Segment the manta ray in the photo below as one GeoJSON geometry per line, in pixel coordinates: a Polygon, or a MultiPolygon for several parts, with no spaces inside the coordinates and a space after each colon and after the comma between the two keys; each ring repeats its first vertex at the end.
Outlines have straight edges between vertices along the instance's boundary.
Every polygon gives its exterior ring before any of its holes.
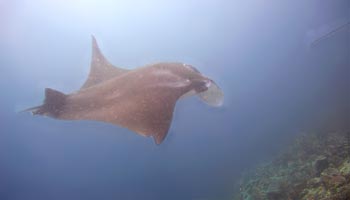
{"type": "Polygon", "coordinates": [[[45,98],[42,105],[27,109],[34,115],[41,115],[63,120],[89,120],[106,122],[126,128],[139,134],[147,137],[152,136],[156,144],[160,144],[165,139],[172,121],[173,114],[176,102],[181,98],[197,95],[205,102],[209,105],[217,107],[222,105],[224,96],[222,91],[213,80],[203,75],[194,67],[187,64],[175,62],[163,62],[144,66],[132,70],[114,66],[106,59],[100,50],[94,36],[92,36],[92,58],[88,78],[79,90],[70,94],[65,94],[59,91],[48,88],[45,89],[45,98]]]}

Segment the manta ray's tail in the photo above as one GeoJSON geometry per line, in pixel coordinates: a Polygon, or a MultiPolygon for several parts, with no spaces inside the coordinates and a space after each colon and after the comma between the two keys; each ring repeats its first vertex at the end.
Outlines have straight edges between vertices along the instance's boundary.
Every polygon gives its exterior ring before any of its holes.
{"type": "Polygon", "coordinates": [[[45,99],[43,104],[39,106],[34,107],[21,111],[24,112],[32,112],[33,115],[46,115],[52,117],[58,117],[62,110],[62,108],[65,103],[67,95],[66,95],[61,92],[49,88],[45,88],[45,99]]]}

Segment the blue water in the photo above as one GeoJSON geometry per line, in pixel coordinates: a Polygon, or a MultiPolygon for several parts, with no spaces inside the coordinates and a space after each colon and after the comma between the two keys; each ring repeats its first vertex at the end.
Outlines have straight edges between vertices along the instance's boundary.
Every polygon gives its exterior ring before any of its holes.
{"type": "Polygon", "coordinates": [[[350,0],[321,1],[315,0],[281,1],[277,0],[265,1],[254,0],[228,1],[224,0],[202,1],[188,0],[166,1],[123,1],[13,0],[0,2],[0,90],[1,94],[0,115],[0,200],[43,200],[152,199],[156,200],[173,199],[191,200],[230,199],[242,172],[278,154],[300,131],[307,130],[344,128],[349,125],[350,101],[350,28],[346,27],[314,45],[309,45],[315,40],[341,25],[350,21],[350,0]],[[178,101],[168,137],[160,146],[155,145],[152,139],[142,137],[126,129],[105,123],[85,121],[63,121],[16,112],[22,109],[41,104],[44,88],[49,87],[68,93],[76,91],[88,75],[91,52],[91,34],[95,35],[104,54],[115,65],[130,69],[159,61],[176,61],[189,63],[217,82],[225,92],[225,102],[222,108],[211,108],[194,97],[178,101]]]}

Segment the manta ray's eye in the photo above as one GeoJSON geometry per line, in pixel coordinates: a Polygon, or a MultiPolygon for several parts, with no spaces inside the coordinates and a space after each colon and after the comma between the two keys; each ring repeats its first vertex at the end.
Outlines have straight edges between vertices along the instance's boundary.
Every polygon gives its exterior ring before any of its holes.
{"type": "Polygon", "coordinates": [[[183,64],[184,66],[184,67],[188,68],[193,71],[199,73],[200,73],[196,68],[191,65],[187,64],[183,64]]]}

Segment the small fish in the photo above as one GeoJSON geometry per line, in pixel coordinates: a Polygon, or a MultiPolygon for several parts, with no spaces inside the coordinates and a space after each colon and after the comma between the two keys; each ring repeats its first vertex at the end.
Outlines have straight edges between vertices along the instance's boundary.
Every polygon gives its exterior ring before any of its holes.
{"type": "Polygon", "coordinates": [[[141,135],[154,138],[156,144],[160,144],[165,138],[171,124],[174,108],[178,99],[189,96],[197,95],[205,102],[209,105],[217,107],[222,106],[224,96],[221,90],[214,81],[200,73],[197,69],[190,65],[181,63],[172,63],[168,62],[152,64],[131,70],[113,66],[102,54],[97,44],[96,40],[92,35],[92,56],[90,72],[86,81],[79,90],[71,94],[67,94],[48,88],[45,89],[45,99],[43,104],[26,110],[32,112],[33,115],[42,115],[64,120],[89,120],[100,121],[110,123],[127,128],[141,135]]]}

